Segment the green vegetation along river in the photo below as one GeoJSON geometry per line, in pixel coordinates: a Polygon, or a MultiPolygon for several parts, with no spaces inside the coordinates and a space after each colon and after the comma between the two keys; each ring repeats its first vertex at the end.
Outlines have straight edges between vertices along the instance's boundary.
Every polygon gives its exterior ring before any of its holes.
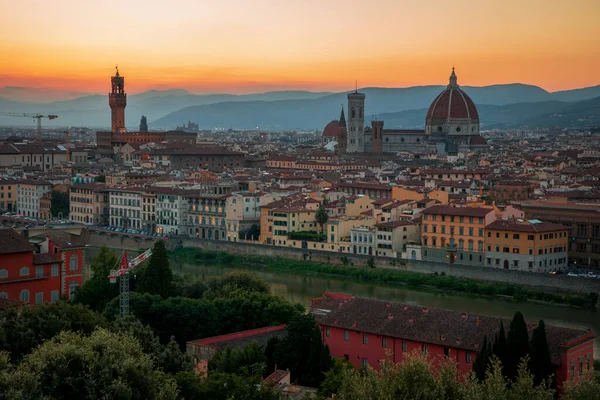
{"type": "MultiPolygon", "coordinates": [[[[280,296],[291,302],[300,303],[308,307],[312,298],[318,297],[327,291],[344,293],[411,304],[418,304],[431,308],[435,307],[477,314],[511,318],[516,311],[521,311],[528,320],[535,321],[542,319],[548,324],[583,329],[590,329],[600,334],[600,312],[584,309],[575,309],[570,307],[465,295],[449,294],[442,292],[413,289],[399,286],[356,282],[345,278],[295,275],[281,272],[273,273],[261,271],[255,271],[250,268],[243,267],[234,269],[253,272],[266,281],[270,283],[273,294],[280,296]]],[[[175,273],[191,274],[203,280],[232,271],[234,268],[209,265],[193,265],[170,261],[175,273]]],[[[600,359],[600,337],[595,340],[595,356],[600,359]]]]}
{"type": "MultiPolygon", "coordinates": [[[[418,304],[431,308],[435,307],[477,314],[511,318],[516,311],[521,311],[527,320],[535,321],[542,319],[548,324],[567,327],[593,330],[596,334],[600,334],[600,313],[592,309],[583,309],[563,306],[465,294],[448,293],[443,291],[414,288],[391,284],[367,283],[344,277],[289,273],[281,271],[269,272],[263,269],[255,270],[246,264],[231,266],[209,265],[199,262],[177,261],[171,257],[171,265],[174,273],[191,274],[203,280],[229,272],[235,269],[253,272],[270,284],[273,294],[280,296],[291,302],[300,303],[308,307],[312,298],[318,297],[327,291],[344,293],[411,304],[418,304]]],[[[595,340],[595,358],[600,358],[600,337],[595,340]]],[[[99,249],[88,249],[88,261],[92,259],[99,249]]]]}

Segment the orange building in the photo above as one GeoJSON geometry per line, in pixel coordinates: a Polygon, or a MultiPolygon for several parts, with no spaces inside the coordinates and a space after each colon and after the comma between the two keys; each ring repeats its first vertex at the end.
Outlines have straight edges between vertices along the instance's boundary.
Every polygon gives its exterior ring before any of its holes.
{"type": "Polygon", "coordinates": [[[489,208],[457,207],[441,205],[428,208],[423,211],[422,230],[422,260],[483,266],[485,251],[485,237],[484,233],[485,227],[496,219],[496,215],[493,209],[489,208]]]}
{"type": "Polygon", "coordinates": [[[526,221],[521,219],[516,220],[500,220],[493,222],[486,227],[486,260],[485,265],[491,267],[536,272],[547,272],[566,269],[568,264],[568,228],[563,225],[535,220],[526,221]]]}

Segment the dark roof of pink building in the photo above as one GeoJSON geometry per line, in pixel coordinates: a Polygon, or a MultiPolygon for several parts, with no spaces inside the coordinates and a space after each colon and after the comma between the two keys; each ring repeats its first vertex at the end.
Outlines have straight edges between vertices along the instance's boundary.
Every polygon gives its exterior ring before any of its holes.
{"type": "MultiPolygon", "coordinates": [[[[485,337],[492,340],[500,328],[502,322],[507,330],[511,320],[496,317],[477,315],[442,309],[429,309],[425,307],[365,298],[338,295],[334,297],[327,294],[322,298],[313,300],[311,308],[319,324],[348,330],[373,334],[474,351],[478,351],[485,337]]],[[[546,325],[546,333],[553,363],[560,366],[561,347],[570,347],[575,342],[579,343],[594,339],[595,335],[590,331],[546,325]]],[[[530,336],[537,324],[527,323],[530,336]]]]}
{"type": "Polygon", "coordinates": [[[5,229],[7,230],[0,229],[0,254],[9,254],[27,252],[32,252],[34,249],[27,239],[12,229],[5,229]]]}

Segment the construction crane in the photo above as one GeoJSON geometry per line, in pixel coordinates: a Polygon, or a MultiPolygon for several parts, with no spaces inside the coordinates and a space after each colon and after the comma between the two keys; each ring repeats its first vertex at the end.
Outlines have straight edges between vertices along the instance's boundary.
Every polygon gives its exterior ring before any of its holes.
{"type": "Polygon", "coordinates": [[[147,259],[152,255],[152,247],[135,258],[128,262],[126,252],[124,249],[120,262],[120,268],[117,270],[112,270],[110,275],[108,277],[111,283],[116,283],[118,277],[120,277],[120,313],[121,317],[126,317],[129,313],[129,272],[138,265],[147,259]]]}
{"type": "Polygon", "coordinates": [[[0,112],[0,116],[24,117],[36,119],[37,121],[37,138],[38,142],[41,142],[41,118],[47,118],[51,120],[58,118],[58,115],[43,115],[36,113],[20,113],[4,112],[0,112]]]}

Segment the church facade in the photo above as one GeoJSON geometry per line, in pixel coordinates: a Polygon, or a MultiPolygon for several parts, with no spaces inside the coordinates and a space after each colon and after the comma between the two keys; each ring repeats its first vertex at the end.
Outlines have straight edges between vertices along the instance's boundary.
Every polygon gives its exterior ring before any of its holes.
{"type": "Polygon", "coordinates": [[[457,85],[457,78],[453,68],[448,85],[433,101],[428,110],[425,121],[425,129],[385,129],[385,121],[372,121],[370,126],[364,127],[365,94],[356,91],[348,94],[348,124],[343,120],[344,114],[342,109],[342,116],[339,121],[332,121],[326,127],[323,133],[323,144],[337,142],[336,150],[340,153],[391,153],[403,151],[444,154],[461,152],[480,151],[486,148],[486,141],[480,134],[480,125],[478,112],[473,100],[457,85]]]}

